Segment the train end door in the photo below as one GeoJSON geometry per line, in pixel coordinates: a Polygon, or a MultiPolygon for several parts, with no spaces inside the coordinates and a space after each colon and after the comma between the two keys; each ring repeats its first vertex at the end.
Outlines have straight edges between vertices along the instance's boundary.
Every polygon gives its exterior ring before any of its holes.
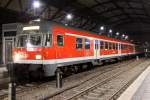
{"type": "Polygon", "coordinates": [[[94,40],[94,57],[95,59],[99,59],[100,57],[100,44],[99,40],[94,40]]]}

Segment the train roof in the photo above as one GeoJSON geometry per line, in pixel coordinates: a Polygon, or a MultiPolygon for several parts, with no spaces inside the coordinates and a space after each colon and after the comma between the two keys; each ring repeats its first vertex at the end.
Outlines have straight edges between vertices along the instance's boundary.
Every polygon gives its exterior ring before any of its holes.
{"type": "Polygon", "coordinates": [[[78,28],[73,27],[71,26],[67,26],[56,22],[50,21],[41,21],[40,23],[45,26],[45,25],[48,26],[53,27],[57,27],[64,28],[70,30],[78,31],[77,35],[78,34],[79,35],[83,34],[81,35],[86,36],[97,38],[98,38],[111,41],[123,43],[127,44],[134,45],[134,44],[124,40],[121,40],[113,38],[107,37],[108,36],[99,35],[95,32],[88,31],[78,28]],[[79,34],[80,33],[82,34],[79,34]]]}

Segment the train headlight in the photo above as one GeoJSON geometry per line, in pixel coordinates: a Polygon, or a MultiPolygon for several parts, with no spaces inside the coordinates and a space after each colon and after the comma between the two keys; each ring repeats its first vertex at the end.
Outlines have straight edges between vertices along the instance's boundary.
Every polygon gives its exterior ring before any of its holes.
{"type": "Polygon", "coordinates": [[[13,58],[14,62],[21,60],[26,58],[26,54],[22,53],[15,53],[13,58]]]}
{"type": "Polygon", "coordinates": [[[14,58],[13,58],[15,62],[20,60],[21,59],[21,55],[18,53],[17,52],[14,56],[14,58]]]}
{"type": "Polygon", "coordinates": [[[39,60],[43,58],[42,57],[41,55],[36,55],[36,57],[35,58],[39,60]]]}

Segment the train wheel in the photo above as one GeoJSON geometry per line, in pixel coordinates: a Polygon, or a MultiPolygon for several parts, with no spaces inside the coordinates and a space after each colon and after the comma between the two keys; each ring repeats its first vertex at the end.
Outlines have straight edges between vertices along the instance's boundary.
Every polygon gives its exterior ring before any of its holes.
{"type": "Polygon", "coordinates": [[[76,75],[79,71],[79,66],[75,65],[74,68],[74,72],[76,75]]]}
{"type": "Polygon", "coordinates": [[[88,65],[87,64],[83,64],[82,67],[82,69],[83,71],[88,69],[88,65]]]}

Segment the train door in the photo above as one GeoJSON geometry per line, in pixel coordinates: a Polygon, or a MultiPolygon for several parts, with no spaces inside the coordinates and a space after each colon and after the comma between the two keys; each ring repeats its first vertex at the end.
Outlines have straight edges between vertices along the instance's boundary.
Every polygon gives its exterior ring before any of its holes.
{"type": "Polygon", "coordinates": [[[100,49],[99,40],[95,40],[94,43],[94,57],[95,59],[99,59],[100,53],[100,49]]]}
{"type": "MultiPolygon", "coordinates": [[[[64,58],[64,35],[62,34],[57,34],[56,38],[57,40],[56,53],[56,57],[57,59],[61,59],[64,58]]],[[[56,63],[58,63],[58,60],[56,60],[56,63]]]]}
{"type": "Polygon", "coordinates": [[[121,55],[121,43],[118,43],[118,54],[121,55]]]}

